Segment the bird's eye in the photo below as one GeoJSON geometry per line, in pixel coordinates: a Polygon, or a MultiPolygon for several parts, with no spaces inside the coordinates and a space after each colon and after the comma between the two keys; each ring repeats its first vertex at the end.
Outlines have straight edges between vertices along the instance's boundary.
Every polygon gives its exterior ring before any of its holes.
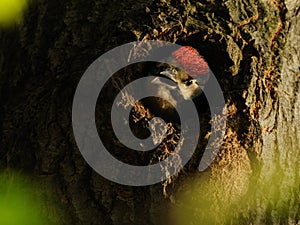
{"type": "Polygon", "coordinates": [[[190,86],[193,82],[192,80],[189,80],[185,82],[186,86],[190,86]]]}
{"type": "Polygon", "coordinates": [[[173,74],[177,74],[178,71],[174,68],[171,69],[171,70],[173,74]]]}

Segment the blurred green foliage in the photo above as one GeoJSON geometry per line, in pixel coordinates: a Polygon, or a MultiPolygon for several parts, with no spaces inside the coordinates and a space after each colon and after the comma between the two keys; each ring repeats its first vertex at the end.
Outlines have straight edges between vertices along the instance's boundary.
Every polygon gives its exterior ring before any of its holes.
{"type": "MultiPolygon", "coordinates": [[[[257,218],[257,214],[261,214],[265,221],[263,224],[275,224],[269,221],[281,221],[281,224],[287,224],[288,218],[293,218],[297,216],[300,192],[299,187],[299,183],[294,181],[298,177],[284,177],[282,173],[278,172],[267,176],[261,176],[257,182],[252,182],[248,183],[248,187],[243,194],[238,194],[231,190],[226,190],[227,186],[225,187],[220,183],[206,177],[196,177],[187,182],[184,187],[177,195],[178,202],[174,206],[171,216],[175,218],[174,225],[200,225],[229,224],[233,225],[250,224],[255,224],[255,218],[257,218]],[[229,194],[233,197],[228,197],[229,194]]],[[[227,179],[225,176],[223,179],[227,179]]]]}
{"type": "Polygon", "coordinates": [[[37,225],[46,224],[46,220],[43,218],[41,210],[41,202],[35,197],[35,193],[37,190],[37,186],[27,177],[21,175],[14,172],[9,171],[5,171],[0,174],[0,225],[37,225]]]}
{"type": "Polygon", "coordinates": [[[26,9],[29,2],[28,0],[0,0],[0,26],[3,27],[8,27],[21,22],[22,20],[24,10],[26,9]]]}

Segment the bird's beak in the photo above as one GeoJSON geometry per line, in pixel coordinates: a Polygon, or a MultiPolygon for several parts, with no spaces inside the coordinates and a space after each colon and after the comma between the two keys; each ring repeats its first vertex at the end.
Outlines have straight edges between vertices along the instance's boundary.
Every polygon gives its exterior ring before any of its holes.
{"type": "Polygon", "coordinates": [[[165,70],[161,72],[160,73],[160,74],[165,76],[172,80],[173,81],[177,83],[176,78],[176,74],[174,74],[174,72],[170,70],[165,70]]]}
{"type": "Polygon", "coordinates": [[[173,86],[163,82],[158,78],[160,77],[157,77],[155,78],[150,82],[154,84],[163,86],[171,90],[175,90],[176,88],[176,86],[173,86]]]}

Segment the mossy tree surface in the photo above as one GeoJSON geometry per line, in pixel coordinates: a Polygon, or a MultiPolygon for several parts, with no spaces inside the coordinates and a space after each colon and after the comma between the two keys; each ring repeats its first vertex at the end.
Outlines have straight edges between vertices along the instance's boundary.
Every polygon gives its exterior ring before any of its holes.
{"type": "Polygon", "coordinates": [[[0,118],[0,168],[12,168],[36,176],[55,187],[55,195],[48,196],[45,209],[54,202],[60,202],[57,207],[49,212],[49,219],[55,218],[54,224],[91,224],[120,225],[145,224],[149,225],[172,224],[177,215],[176,209],[183,211],[181,219],[191,224],[295,224],[299,222],[299,161],[300,135],[298,127],[300,123],[300,93],[299,89],[300,71],[300,13],[299,2],[292,0],[248,0],[198,1],[190,0],[130,1],[82,0],[48,1],[32,1],[20,25],[0,30],[0,99],[1,103],[0,118]],[[96,174],[85,162],[77,148],[72,132],[71,115],[72,102],[75,89],[84,71],[95,59],[108,50],[130,41],[149,39],[162,40],[194,46],[205,57],[223,89],[228,109],[226,115],[228,120],[225,139],[217,158],[208,170],[201,173],[196,170],[199,159],[192,160],[181,174],[169,182],[145,187],[127,187],[113,183],[96,174]],[[185,200],[177,196],[192,197],[196,199],[186,202],[194,205],[184,212],[185,200]],[[187,181],[193,179],[192,184],[187,181]]]}

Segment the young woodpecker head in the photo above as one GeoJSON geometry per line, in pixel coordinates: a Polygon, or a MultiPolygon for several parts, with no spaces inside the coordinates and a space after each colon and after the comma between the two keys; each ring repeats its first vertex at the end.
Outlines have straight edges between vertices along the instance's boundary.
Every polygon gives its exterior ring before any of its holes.
{"type": "Polygon", "coordinates": [[[175,82],[176,83],[180,93],[186,101],[187,100],[192,99],[196,97],[201,94],[202,90],[196,79],[191,78],[184,72],[175,68],[170,68],[159,73],[169,78],[175,82]]]}
{"type": "Polygon", "coordinates": [[[207,80],[199,77],[208,77],[203,75],[208,73],[209,69],[208,65],[204,59],[199,54],[193,47],[185,46],[180,48],[172,53],[171,62],[174,66],[168,65],[168,67],[160,70],[159,73],[164,77],[168,78],[169,82],[166,82],[158,76],[152,80],[153,85],[148,86],[144,88],[154,88],[158,95],[163,97],[161,98],[156,98],[144,99],[143,103],[154,115],[162,118],[167,121],[174,121],[178,122],[178,115],[174,107],[176,107],[178,103],[178,95],[182,96],[183,100],[190,100],[198,96],[202,93],[203,87],[201,86],[202,82],[197,81],[200,80],[207,80]]]}
{"type": "Polygon", "coordinates": [[[159,73],[165,76],[173,81],[177,84],[178,91],[183,97],[186,100],[192,99],[198,96],[202,93],[202,88],[199,84],[197,80],[201,75],[208,74],[209,68],[207,63],[202,56],[200,56],[197,50],[189,46],[184,46],[173,52],[171,61],[175,65],[181,66],[184,70],[178,68],[173,66],[170,66],[165,70],[159,73]]]}

